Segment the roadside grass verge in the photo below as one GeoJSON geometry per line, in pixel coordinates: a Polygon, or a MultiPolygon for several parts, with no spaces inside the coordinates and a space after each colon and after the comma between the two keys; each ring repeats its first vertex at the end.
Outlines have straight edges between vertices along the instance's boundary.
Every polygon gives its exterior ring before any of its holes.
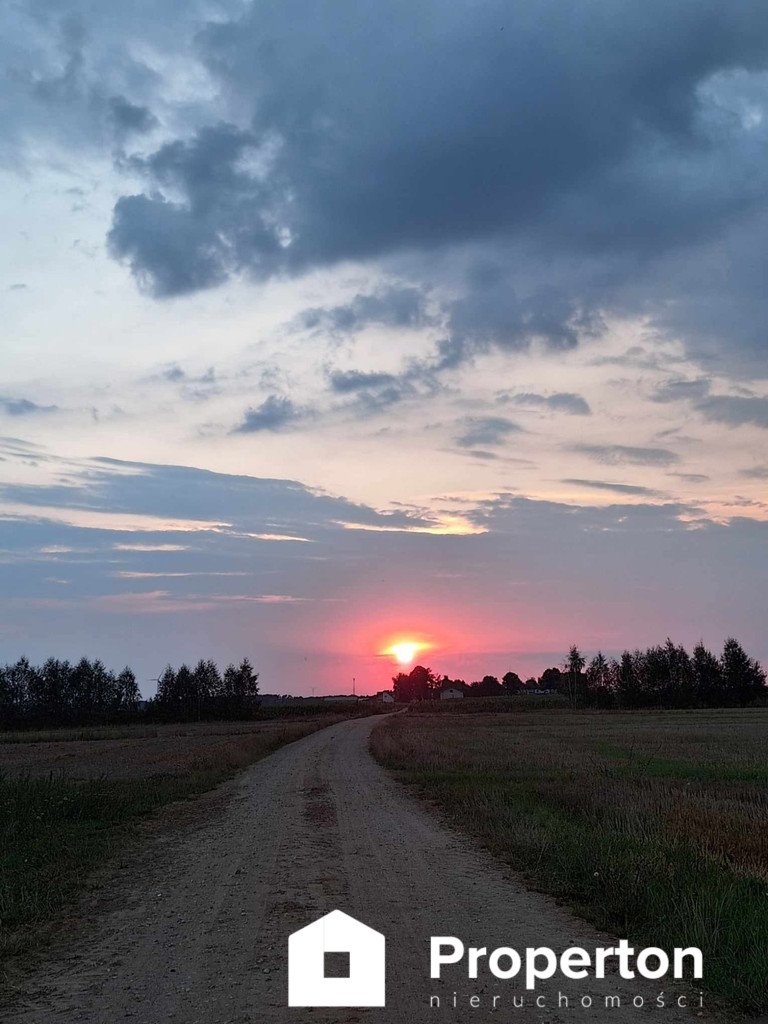
{"type": "Polygon", "coordinates": [[[51,927],[82,890],[93,870],[104,865],[131,840],[135,824],[169,803],[197,796],[278,748],[341,720],[330,716],[320,721],[285,722],[282,726],[232,736],[232,743],[217,749],[214,756],[192,757],[183,773],[145,777],[120,778],[117,774],[107,777],[72,779],[53,774],[43,778],[0,776],[0,962],[39,949],[51,927]]]}
{"type": "Polygon", "coordinates": [[[654,721],[654,713],[616,716],[535,716],[495,717],[399,716],[377,726],[370,743],[375,757],[439,808],[451,825],[478,838],[493,853],[524,874],[537,887],[557,897],[599,927],[641,944],[669,948],[692,945],[703,949],[706,988],[751,1014],[768,1008],[768,793],[754,760],[760,753],[767,718],[757,721],[745,710],[739,720],[729,717],[730,743],[701,744],[689,733],[718,728],[717,712],[691,719],[677,712],[674,720],[654,721]],[[681,758],[668,757],[676,747],[684,752],[681,758]],[[691,752],[699,750],[699,771],[691,752]],[[606,734],[614,745],[607,755],[606,734]]]}

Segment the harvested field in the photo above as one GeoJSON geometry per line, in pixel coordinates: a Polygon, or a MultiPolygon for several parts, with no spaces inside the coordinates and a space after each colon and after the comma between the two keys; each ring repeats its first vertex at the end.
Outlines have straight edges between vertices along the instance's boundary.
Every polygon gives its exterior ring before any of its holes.
{"type": "Polygon", "coordinates": [[[323,714],[314,718],[305,715],[298,720],[146,726],[72,731],[63,739],[49,739],[57,733],[37,734],[10,733],[0,739],[0,959],[26,954],[38,948],[69,903],[86,887],[90,872],[101,867],[133,841],[134,825],[169,803],[202,794],[241,769],[285,745],[345,719],[344,715],[323,714]]]}
{"type": "Polygon", "coordinates": [[[768,1010],[768,792],[768,708],[669,712],[545,712],[525,715],[409,714],[389,719],[372,733],[372,753],[438,807],[450,823],[479,839],[494,853],[599,926],[654,946],[694,945],[704,949],[708,987],[752,1012],[768,1010]]]}
{"type": "Polygon", "coordinates": [[[278,720],[228,723],[224,722],[71,730],[61,740],[54,730],[41,733],[0,733],[0,770],[7,778],[23,776],[38,778],[52,774],[62,778],[83,780],[92,778],[129,779],[183,775],[191,771],[232,769],[243,766],[284,744],[316,730],[343,720],[345,715],[303,716],[299,721],[278,720]]]}

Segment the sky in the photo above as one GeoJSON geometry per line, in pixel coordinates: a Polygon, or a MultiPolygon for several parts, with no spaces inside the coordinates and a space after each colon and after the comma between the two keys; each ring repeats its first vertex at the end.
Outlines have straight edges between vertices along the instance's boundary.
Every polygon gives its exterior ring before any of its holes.
{"type": "Polygon", "coordinates": [[[763,0],[645,0],[535,0],[376,0],[184,0],[115,4],[85,0],[8,0],[0,36],[0,304],[2,311],[0,407],[0,659],[99,656],[111,667],[134,666],[147,696],[165,663],[251,658],[266,692],[368,692],[387,687],[395,665],[383,651],[396,640],[417,640],[433,669],[468,680],[513,669],[524,677],[560,662],[570,643],[609,653],[672,639],[719,648],[729,634],[767,661],[764,585],[768,576],[768,9],[763,0]]]}

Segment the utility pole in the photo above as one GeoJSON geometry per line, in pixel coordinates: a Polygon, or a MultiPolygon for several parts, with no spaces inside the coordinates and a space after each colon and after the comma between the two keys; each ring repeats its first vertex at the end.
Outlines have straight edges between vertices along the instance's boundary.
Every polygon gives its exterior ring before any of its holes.
{"type": "Polygon", "coordinates": [[[353,696],[356,696],[356,679],[357,678],[353,677],[353,696]]]}

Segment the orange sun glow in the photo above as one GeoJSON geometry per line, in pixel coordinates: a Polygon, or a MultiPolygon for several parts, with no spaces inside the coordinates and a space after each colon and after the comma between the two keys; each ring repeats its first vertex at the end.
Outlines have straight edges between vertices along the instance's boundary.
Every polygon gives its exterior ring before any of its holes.
{"type": "Polygon", "coordinates": [[[404,640],[392,644],[380,653],[392,656],[399,664],[404,665],[411,664],[417,655],[422,651],[428,649],[429,645],[421,642],[415,641],[404,640]]]}

